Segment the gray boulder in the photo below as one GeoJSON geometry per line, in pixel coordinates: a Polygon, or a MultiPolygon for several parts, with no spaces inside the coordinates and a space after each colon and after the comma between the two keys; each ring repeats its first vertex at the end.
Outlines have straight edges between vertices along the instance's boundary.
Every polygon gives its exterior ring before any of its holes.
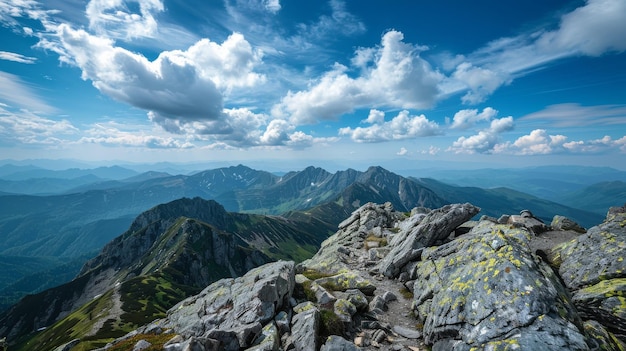
{"type": "Polygon", "coordinates": [[[488,221],[481,221],[471,232],[447,244],[424,250],[420,261],[415,267],[417,279],[414,286],[414,312],[423,327],[424,341],[435,349],[468,350],[474,347],[480,349],[497,349],[505,345],[517,345],[522,350],[589,350],[582,331],[582,323],[566,291],[553,271],[530,250],[531,233],[526,228],[513,228],[488,221]]]}
{"type": "Polygon", "coordinates": [[[580,233],[585,233],[586,229],[579,225],[578,223],[567,217],[559,215],[555,215],[552,220],[550,226],[552,230],[567,231],[574,231],[580,233]]]}
{"type": "Polygon", "coordinates": [[[321,347],[320,351],[358,351],[362,349],[353,343],[339,336],[332,335],[327,338],[325,344],[321,347]]]}
{"type": "Polygon", "coordinates": [[[398,221],[405,218],[403,213],[396,212],[389,202],[383,205],[371,203],[367,203],[354,211],[350,217],[339,224],[338,231],[327,239],[322,243],[319,251],[310,259],[304,261],[298,266],[300,271],[305,269],[309,269],[324,273],[333,274],[340,272],[338,271],[349,269],[345,262],[354,249],[362,247],[366,238],[370,235],[382,235],[383,229],[393,228],[398,221]]]}
{"type": "Polygon", "coordinates": [[[378,264],[379,271],[389,278],[397,277],[404,265],[413,260],[418,259],[422,249],[433,245],[437,242],[446,238],[460,225],[470,219],[481,210],[477,207],[466,203],[448,205],[430,212],[424,218],[419,221],[417,225],[404,231],[400,231],[390,242],[391,250],[383,260],[378,264]]]}
{"type": "Polygon", "coordinates": [[[234,336],[238,342],[238,347],[249,347],[261,332],[263,325],[272,320],[278,311],[288,308],[295,283],[294,263],[290,261],[280,261],[255,268],[243,276],[235,279],[223,279],[207,287],[199,294],[184,300],[173,307],[162,322],[163,327],[188,338],[193,336],[214,339],[230,345],[234,336]]]}
{"type": "Polygon", "coordinates": [[[560,274],[565,284],[573,293],[573,301],[584,319],[595,319],[600,322],[611,332],[626,337],[626,303],[624,299],[626,292],[626,207],[611,207],[603,224],[593,227],[572,241],[555,248],[550,256],[554,265],[559,267],[560,274]]]}
{"type": "Polygon", "coordinates": [[[295,346],[296,351],[314,351],[318,350],[318,344],[317,339],[319,331],[321,318],[319,310],[315,307],[314,307],[295,315],[292,320],[292,336],[291,334],[292,341],[295,346]]]}

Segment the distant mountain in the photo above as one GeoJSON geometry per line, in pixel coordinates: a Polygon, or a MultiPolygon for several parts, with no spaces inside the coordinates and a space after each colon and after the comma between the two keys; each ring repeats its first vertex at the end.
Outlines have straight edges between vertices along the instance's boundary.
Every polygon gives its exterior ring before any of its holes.
{"type": "Polygon", "coordinates": [[[569,193],[563,194],[555,199],[557,201],[566,204],[576,208],[583,209],[602,215],[606,215],[610,207],[620,206],[626,203],[626,182],[622,181],[613,181],[609,182],[603,182],[597,183],[583,189],[569,193]]]}
{"type": "Polygon", "coordinates": [[[0,173],[0,178],[7,180],[23,180],[43,178],[72,179],[83,177],[89,175],[104,179],[122,179],[131,177],[138,174],[138,173],[132,170],[117,166],[105,167],[101,167],[90,169],[84,169],[74,168],[63,170],[52,170],[26,166],[25,168],[20,167],[16,168],[16,171],[9,173],[5,170],[10,168],[6,165],[1,167],[5,169],[4,171],[0,173]]]}
{"type": "Polygon", "coordinates": [[[404,174],[418,178],[432,178],[452,185],[468,187],[490,188],[505,187],[533,195],[540,198],[556,201],[565,194],[574,192],[596,183],[608,181],[626,181],[626,171],[622,171],[608,167],[562,166],[542,166],[534,167],[503,169],[441,170],[414,170],[401,172],[404,174]]]}
{"type": "Polygon", "coordinates": [[[501,188],[485,189],[474,187],[462,187],[454,186],[428,178],[417,179],[415,180],[432,190],[447,201],[451,203],[469,201],[473,204],[481,208],[480,214],[492,216],[496,218],[503,214],[515,214],[525,209],[529,210],[538,218],[540,218],[549,224],[555,214],[567,216],[578,222],[578,223],[587,228],[602,222],[604,216],[591,212],[563,205],[508,188],[501,188]]]}
{"type": "Polygon", "coordinates": [[[155,207],[137,217],[127,231],[105,246],[99,255],[86,263],[77,277],[70,282],[34,295],[27,296],[0,317],[0,335],[8,335],[10,340],[18,340],[15,350],[47,349],[51,342],[57,345],[85,335],[90,348],[103,346],[110,338],[123,335],[138,325],[149,322],[160,316],[175,303],[220,278],[242,275],[252,268],[275,259],[294,259],[298,261],[313,255],[323,240],[330,235],[331,230],[324,226],[312,227],[287,218],[226,212],[217,202],[198,198],[190,199],[185,198],[155,207]],[[48,327],[27,344],[19,346],[19,340],[41,327],[48,327]]]}
{"type": "Polygon", "coordinates": [[[69,191],[74,188],[87,184],[91,184],[103,181],[104,180],[93,175],[86,175],[76,178],[69,179],[63,178],[37,178],[22,180],[8,180],[0,179],[0,191],[11,194],[40,195],[50,195],[62,193],[69,191]]]}

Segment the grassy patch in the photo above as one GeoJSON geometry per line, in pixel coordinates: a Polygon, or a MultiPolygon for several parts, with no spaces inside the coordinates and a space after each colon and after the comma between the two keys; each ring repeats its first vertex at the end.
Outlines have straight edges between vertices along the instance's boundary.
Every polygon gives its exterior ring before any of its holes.
{"type": "Polygon", "coordinates": [[[312,290],[311,286],[313,282],[309,280],[310,281],[305,281],[302,285],[304,295],[307,300],[313,302],[317,302],[317,298],[314,291],[312,290]]]}
{"type": "Polygon", "coordinates": [[[152,345],[142,351],[162,351],[165,343],[175,336],[172,334],[161,334],[157,335],[151,334],[140,334],[118,343],[107,350],[110,351],[125,351],[132,350],[135,344],[141,340],[144,340],[148,342],[152,345]]]}
{"type": "Polygon", "coordinates": [[[311,269],[307,269],[301,274],[311,280],[316,280],[320,278],[324,278],[333,276],[334,274],[325,273],[315,270],[311,269]]]}
{"type": "Polygon", "coordinates": [[[322,309],[320,312],[321,321],[320,326],[320,337],[324,340],[331,335],[337,335],[342,336],[344,333],[344,324],[335,313],[331,310],[322,309]]]}
{"type": "Polygon", "coordinates": [[[403,286],[399,289],[399,293],[406,299],[408,300],[413,299],[414,295],[410,290],[403,286]]]}

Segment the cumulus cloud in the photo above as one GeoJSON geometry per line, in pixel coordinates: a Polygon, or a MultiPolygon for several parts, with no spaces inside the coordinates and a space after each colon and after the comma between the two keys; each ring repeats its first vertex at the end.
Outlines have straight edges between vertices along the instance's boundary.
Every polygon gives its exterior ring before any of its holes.
{"type": "Polygon", "coordinates": [[[145,147],[153,149],[178,149],[192,148],[195,146],[192,143],[175,139],[176,138],[152,135],[134,131],[123,131],[111,125],[101,124],[97,124],[92,128],[84,132],[87,135],[79,139],[77,143],[92,143],[107,146],[138,147],[145,147]]]}
{"type": "MultiPolygon", "coordinates": [[[[373,124],[367,127],[357,127],[355,128],[347,127],[339,129],[339,135],[344,135],[348,136],[354,141],[362,143],[382,142],[387,141],[408,139],[436,135],[441,133],[440,127],[436,122],[428,120],[424,115],[411,116],[408,111],[404,110],[389,121],[385,121],[379,118],[372,119],[373,124]]],[[[379,111],[370,112],[370,116],[375,115],[380,115],[379,111]]],[[[363,122],[371,123],[369,118],[363,122]]]]}
{"type": "Polygon", "coordinates": [[[380,46],[375,49],[358,49],[356,55],[359,66],[360,76],[353,78],[348,73],[349,67],[336,63],[331,71],[326,73],[307,90],[288,93],[272,110],[273,115],[293,121],[298,124],[315,123],[321,120],[332,120],[357,108],[384,106],[404,108],[427,108],[432,106],[438,93],[437,84],[442,80],[442,75],[436,71],[418,54],[426,48],[416,46],[403,42],[403,33],[396,31],[389,31],[383,35],[380,46]]]}
{"type": "Polygon", "coordinates": [[[0,60],[5,60],[10,61],[27,64],[33,64],[38,60],[34,57],[30,57],[22,55],[17,53],[2,51],[0,51],[0,60]]]}
{"type": "Polygon", "coordinates": [[[136,0],[132,1],[114,0],[91,0],[88,4],[85,12],[89,21],[89,28],[99,35],[113,38],[130,39],[144,37],[152,37],[157,31],[157,23],[154,17],[155,14],[164,11],[164,6],[161,0],[136,0]],[[131,11],[128,5],[129,2],[135,2],[139,9],[138,13],[131,11]]]}
{"type": "Polygon", "coordinates": [[[489,128],[481,130],[476,134],[468,137],[462,136],[457,139],[448,150],[457,153],[465,153],[469,154],[482,153],[491,153],[498,144],[500,140],[500,134],[512,130],[514,126],[513,117],[512,116],[492,120],[489,128]]]}
{"type": "Polygon", "coordinates": [[[242,35],[235,33],[228,37],[221,45],[204,38],[184,51],[176,50],[163,52],[152,62],[143,56],[114,45],[112,40],[91,35],[83,30],[76,30],[63,23],[57,30],[62,45],[57,49],[61,56],[62,61],[78,66],[82,71],[82,79],[91,80],[95,88],[117,100],[148,111],[152,120],[172,132],[180,132],[180,128],[174,128],[178,121],[217,120],[223,117],[223,95],[234,87],[242,87],[253,86],[265,78],[254,72],[253,68],[260,59],[242,35]]]}
{"type": "Polygon", "coordinates": [[[408,154],[408,150],[404,147],[401,147],[399,151],[395,154],[399,156],[404,156],[408,154]]]}
{"type": "Polygon", "coordinates": [[[458,111],[454,116],[452,124],[449,128],[456,129],[467,129],[472,127],[478,122],[487,121],[491,120],[497,115],[498,111],[490,107],[485,107],[483,111],[479,113],[477,109],[466,109],[458,111]]]}
{"type": "Polygon", "coordinates": [[[591,154],[606,153],[615,151],[626,152],[626,135],[616,140],[609,136],[605,136],[599,139],[568,141],[568,137],[560,134],[552,135],[548,133],[545,129],[535,129],[528,134],[522,136],[511,142],[507,142],[497,145],[494,149],[494,153],[504,154],[525,155],[569,154],[591,154]]]}

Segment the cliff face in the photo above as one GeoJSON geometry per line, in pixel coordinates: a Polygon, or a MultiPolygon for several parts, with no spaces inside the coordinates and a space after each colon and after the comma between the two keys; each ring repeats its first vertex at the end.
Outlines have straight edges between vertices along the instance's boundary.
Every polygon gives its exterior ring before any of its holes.
{"type": "Polygon", "coordinates": [[[453,204],[434,210],[416,208],[410,215],[395,211],[390,204],[378,205],[368,202],[340,224],[336,234],[327,239],[314,257],[297,265],[292,262],[280,261],[255,268],[240,278],[222,280],[210,285],[199,294],[182,301],[167,312],[166,316],[114,341],[102,349],[138,350],[138,345],[147,345],[166,350],[376,350],[380,349],[415,350],[623,350],[626,315],[622,295],[626,288],[626,272],[622,258],[626,252],[626,207],[612,209],[603,223],[581,234],[578,226],[562,227],[560,218],[548,226],[527,213],[497,218],[482,217],[478,222],[467,222],[480,210],[470,204],[453,204]]]}

